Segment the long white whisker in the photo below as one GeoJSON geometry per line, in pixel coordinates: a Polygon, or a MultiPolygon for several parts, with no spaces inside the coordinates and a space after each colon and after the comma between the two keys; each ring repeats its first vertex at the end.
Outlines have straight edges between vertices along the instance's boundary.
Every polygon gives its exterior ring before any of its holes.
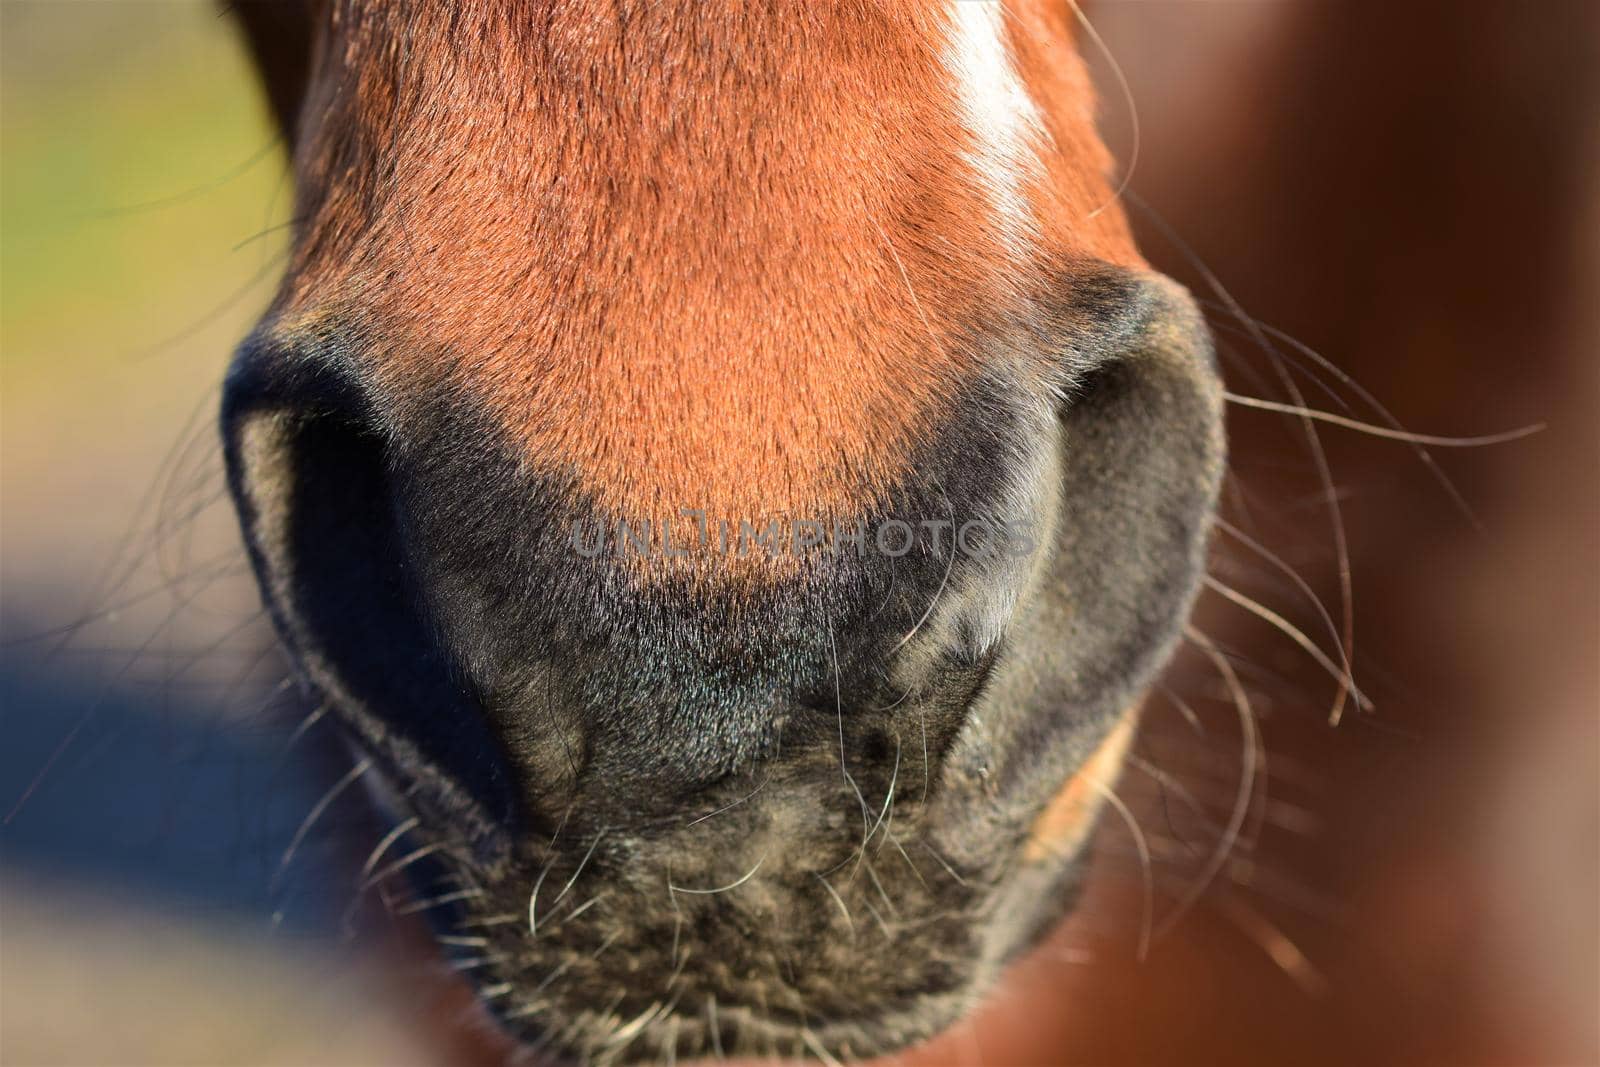
{"type": "Polygon", "coordinates": [[[747,802],[755,797],[765,786],[770,779],[771,775],[769,771],[759,784],[747,794],[712,811],[697,817],[687,823],[685,827],[691,827],[724,813],[747,802]]]}
{"type": "Polygon", "coordinates": [[[848,908],[840,895],[822,874],[813,874],[824,887],[843,915],[851,932],[852,939],[856,939],[856,929],[851,915],[848,908]]]}
{"type": "Polygon", "coordinates": [[[1336,664],[1299,629],[1279,614],[1207,575],[1202,578],[1204,586],[1273,626],[1296,643],[1322,668],[1345,687],[1362,710],[1372,711],[1372,703],[1355,684],[1348,671],[1336,664]]]}
{"type": "Polygon", "coordinates": [[[1351,666],[1339,639],[1338,627],[1325,605],[1308,583],[1292,568],[1284,560],[1238,528],[1217,516],[1213,521],[1215,527],[1245,546],[1289,579],[1306,600],[1313,606],[1334,644],[1339,650],[1345,673],[1351,674],[1351,666]]]}
{"type": "Polygon", "coordinates": [[[1132,811],[1111,787],[1095,779],[1091,784],[1120,816],[1129,829],[1140,858],[1143,889],[1143,906],[1138,958],[1142,962],[1148,957],[1153,927],[1154,901],[1154,878],[1149,845],[1144,833],[1132,811]]]}
{"type": "Polygon", "coordinates": [[[858,800],[863,820],[863,837],[862,848],[864,851],[871,820],[870,811],[861,790],[848,769],[842,713],[842,699],[840,673],[835,637],[833,632],[831,616],[827,616],[827,628],[833,672],[841,770],[844,779],[850,786],[858,800]]]}
{"type": "Polygon", "coordinates": [[[312,828],[341,794],[367,772],[372,766],[370,758],[363,757],[323,795],[300,824],[283,854],[271,881],[269,891],[275,890],[290,863],[312,828]]]}
{"type": "MultiPolygon", "coordinates": [[[[949,559],[940,582],[923,613],[912,628],[891,648],[888,654],[891,657],[915,637],[931,616],[946,588],[952,572],[957,553],[955,543],[951,542],[949,559]]],[[[955,517],[954,507],[941,486],[940,491],[950,506],[949,517],[952,523],[955,517]]]]}
{"type": "Polygon", "coordinates": [[[755,876],[767,858],[764,854],[747,873],[727,885],[709,889],[699,889],[675,885],[669,881],[669,890],[674,893],[684,893],[698,895],[712,895],[724,893],[743,885],[755,876]]]}
{"type": "Polygon", "coordinates": [[[1176,694],[1169,686],[1159,685],[1158,689],[1178,711],[1180,715],[1197,734],[1205,736],[1205,730],[1200,718],[1191,705],[1176,694]]]}
{"type": "Polygon", "coordinates": [[[1217,846],[1202,873],[1186,890],[1174,910],[1156,928],[1152,937],[1164,936],[1207,890],[1226,863],[1250,810],[1255,788],[1259,743],[1254,716],[1247,694],[1232,666],[1211,640],[1192,626],[1186,626],[1184,635],[1210,658],[1230,689],[1239,717],[1242,736],[1242,751],[1238,790],[1232,812],[1217,846]]]}
{"type": "MultiPolygon", "coordinates": [[[[285,742],[284,748],[285,754],[295,746],[298,741],[328,713],[330,706],[327,702],[323,702],[306,715],[291,733],[285,742]]],[[[285,678],[285,683],[289,683],[292,679],[285,678]]]]}
{"type": "Polygon", "coordinates": [[[578,879],[595,850],[607,831],[609,827],[602,827],[589,847],[572,875],[552,903],[552,908],[559,904],[578,879]]]}
{"type": "Polygon", "coordinates": [[[395,910],[395,914],[399,916],[415,914],[465,900],[479,898],[485,895],[484,890],[468,888],[455,891],[431,898],[414,901],[395,910]]]}
{"type": "Polygon", "coordinates": [[[801,1035],[807,1049],[819,1060],[829,1067],[841,1067],[840,1061],[834,1056],[821,1044],[820,1040],[809,1027],[801,1027],[801,1035]]]}
{"type": "Polygon", "coordinates": [[[876,873],[874,868],[870,861],[866,861],[865,866],[868,876],[880,898],[884,901],[886,908],[892,916],[898,918],[899,914],[898,909],[888,895],[876,873]]]}
{"type": "Polygon", "coordinates": [[[537,937],[537,901],[539,892],[557,857],[554,847],[570,816],[573,807],[569,803],[547,847],[549,854],[531,890],[527,916],[531,937],[537,937]]]}
{"type": "MultiPolygon", "coordinates": [[[[1398,419],[1368,390],[1350,375],[1311,347],[1289,334],[1268,324],[1256,321],[1257,328],[1286,344],[1310,360],[1318,367],[1332,375],[1366,404],[1394,430],[1405,430],[1398,419]]],[[[1479,532],[1483,532],[1483,526],[1453,482],[1445,475],[1429,452],[1419,444],[1413,443],[1414,453],[1466,520],[1479,532]]]]}
{"type": "Polygon", "coordinates": [[[541,871],[535,882],[530,894],[527,917],[531,937],[537,937],[537,902],[540,889],[551,868],[551,864],[547,863],[541,871]]]}
{"type": "Polygon", "coordinates": [[[1241,406],[1306,418],[1357,431],[1367,435],[1408,443],[1438,447],[1467,448],[1491,446],[1515,441],[1541,432],[1548,428],[1546,423],[1537,423],[1493,434],[1458,437],[1434,435],[1391,429],[1333,413],[1307,407],[1225,392],[1224,397],[1228,402],[1241,406]]]}
{"type": "Polygon", "coordinates": [[[1088,220],[1096,218],[1109,207],[1119,201],[1127,190],[1138,164],[1142,145],[1142,135],[1139,115],[1135,99],[1123,68],[1097,30],[1083,12],[1076,0],[1067,0],[1078,22],[1105,58],[1127,106],[1130,120],[1131,147],[1129,162],[1109,200],[1095,208],[1087,216],[1088,220]]]}
{"type": "Polygon", "coordinates": [[[376,845],[363,865],[358,877],[363,881],[370,876],[383,855],[404,835],[419,825],[419,819],[413,816],[396,825],[376,845]]]}
{"type": "MultiPolygon", "coordinates": [[[[1347,661],[1353,662],[1356,655],[1354,599],[1349,545],[1330,465],[1313,420],[1300,411],[1306,444],[1325,490],[1324,498],[1331,522],[1341,598],[1342,631],[1340,643],[1347,661]]],[[[1205,262],[1173,230],[1161,217],[1136,197],[1132,197],[1133,202],[1143,208],[1150,220],[1190,262],[1262,350],[1274,357],[1273,366],[1290,397],[1298,407],[1304,408],[1304,398],[1293,378],[1284,367],[1284,361],[1255,321],[1244,310],[1237,300],[1205,262]]],[[[1329,714],[1330,724],[1337,725],[1341,719],[1349,691],[1342,681],[1329,714]]]]}
{"type": "Polygon", "coordinates": [[[597,904],[601,903],[607,896],[605,891],[591,898],[583,904],[576,907],[556,921],[555,925],[559,927],[576,918],[597,904]]]}
{"type": "Polygon", "coordinates": [[[434,939],[441,944],[459,947],[473,947],[478,948],[487,947],[489,942],[486,938],[479,936],[439,935],[434,939]]]}
{"type": "Polygon", "coordinates": [[[884,804],[877,821],[867,836],[868,843],[884,825],[886,819],[892,816],[894,796],[897,782],[901,756],[901,746],[899,735],[896,733],[896,749],[894,765],[884,804]]]}
{"type": "Polygon", "coordinates": [[[363,892],[382,882],[407,867],[427,857],[444,850],[445,846],[441,841],[422,846],[370,875],[362,884],[361,888],[363,892]]]}

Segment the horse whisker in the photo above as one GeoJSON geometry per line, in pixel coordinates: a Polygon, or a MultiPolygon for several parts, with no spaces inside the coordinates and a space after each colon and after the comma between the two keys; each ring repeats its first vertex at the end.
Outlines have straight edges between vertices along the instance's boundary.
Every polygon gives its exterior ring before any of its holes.
{"type": "Polygon", "coordinates": [[[1228,822],[1213,854],[1201,874],[1184,893],[1177,906],[1154,931],[1153,937],[1163,936],[1206,891],[1225,864],[1247,817],[1255,790],[1256,768],[1260,749],[1254,716],[1248,697],[1232,666],[1210,639],[1192,626],[1185,626],[1185,636],[1207,654],[1225,680],[1233,695],[1243,737],[1238,793],[1228,822]]]}
{"type": "Polygon", "coordinates": [[[1132,811],[1111,787],[1095,779],[1091,784],[1117,813],[1128,827],[1141,861],[1143,888],[1143,908],[1138,953],[1138,958],[1141,962],[1147,959],[1150,947],[1153,924],[1154,900],[1154,884],[1149,846],[1144,833],[1132,811]]]}
{"type": "Polygon", "coordinates": [[[326,791],[303,820],[292,837],[281,858],[269,885],[269,891],[275,891],[294,856],[315,824],[342,793],[370,770],[372,764],[370,758],[362,758],[332,786],[326,791]]]}
{"type": "Polygon", "coordinates": [[[669,880],[668,885],[670,893],[683,893],[697,895],[714,895],[730,891],[744,884],[754,877],[768,857],[764,854],[749,871],[734,881],[723,886],[709,889],[700,889],[676,886],[669,880]]]}
{"type": "Polygon", "coordinates": [[[361,886],[363,892],[386,880],[407,867],[445,849],[445,843],[437,842],[419,848],[382,868],[369,876],[361,886]]]}
{"type": "Polygon", "coordinates": [[[1307,407],[1226,392],[1222,395],[1229,403],[1261,410],[1298,416],[1354,430],[1372,436],[1409,443],[1439,447],[1474,448],[1507,443],[1525,438],[1541,432],[1548,428],[1546,423],[1536,423],[1492,434],[1459,437],[1425,434],[1388,428],[1348,417],[1307,407]]]}
{"type": "Polygon", "coordinates": [[[1202,581],[1205,587],[1268,623],[1295,642],[1321,667],[1341,684],[1362,710],[1371,711],[1373,704],[1356,685],[1350,673],[1348,660],[1343,667],[1334,662],[1302,631],[1276,612],[1226,585],[1209,575],[1204,575],[1202,581]]]}

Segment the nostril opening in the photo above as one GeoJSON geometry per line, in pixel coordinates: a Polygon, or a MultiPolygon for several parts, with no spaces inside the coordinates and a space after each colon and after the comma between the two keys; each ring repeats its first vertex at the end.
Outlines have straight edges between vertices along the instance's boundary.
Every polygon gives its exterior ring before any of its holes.
{"type": "Polygon", "coordinates": [[[456,669],[433,621],[407,549],[387,431],[332,373],[264,375],[253,368],[230,376],[222,418],[230,482],[253,563],[274,621],[304,673],[365,746],[376,750],[403,777],[446,792],[470,796],[494,824],[504,826],[513,809],[501,759],[474,692],[456,669]]]}
{"type": "Polygon", "coordinates": [[[1111,360],[1087,369],[1075,381],[1061,409],[1061,416],[1068,425],[1087,423],[1092,420],[1098,409],[1115,403],[1118,396],[1125,392],[1131,379],[1137,372],[1137,368],[1125,360],[1111,360]]]}

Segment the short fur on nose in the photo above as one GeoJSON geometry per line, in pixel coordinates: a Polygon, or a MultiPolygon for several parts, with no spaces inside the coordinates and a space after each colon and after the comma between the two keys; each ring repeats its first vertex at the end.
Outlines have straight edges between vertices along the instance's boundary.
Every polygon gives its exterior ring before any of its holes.
{"type": "MultiPolygon", "coordinates": [[[[447,391],[401,403],[352,368],[359,343],[332,330],[297,339],[268,324],[241,350],[225,391],[224,429],[231,484],[269,607],[308,681],[335,705],[353,740],[483,890],[482,907],[529,914],[530,931],[496,931],[504,955],[575,976],[546,1010],[566,1019],[615,987],[621,960],[733,1006],[770,982],[799,992],[809,1010],[887,1035],[941,1026],[1063,907],[1072,859],[1038,847],[1041,814],[1113,734],[1165,658],[1196,587],[1221,464],[1220,401],[1200,320],[1181,289],[1149,276],[1110,271],[1077,276],[1026,329],[989,329],[986,365],[940,413],[908,476],[882,501],[824,526],[863,534],[802,545],[779,536],[775,563],[725,553],[717,543],[662,558],[661,547],[595,552],[592,531],[620,526],[579,481],[530,470],[485,410],[447,391]],[[875,875],[917,934],[888,957],[848,935],[861,888],[836,876],[889,840],[921,842],[951,874],[932,877],[915,862],[875,875]],[[565,893],[542,913],[538,887],[553,879],[619,903],[568,917],[565,893]],[[728,971],[731,960],[747,960],[753,978],[728,971]],[[595,955],[606,944],[626,945],[626,956],[595,955]]],[[[756,516],[752,526],[794,533],[802,516],[756,516]]],[[[1078,803],[1069,829],[1076,840],[1092,810],[1078,803]]]]}
{"type": "MultiPolygon", "coordinates": [[[[956,709],[972,702],[1023,606],[1066,552],[1081,566],[1074,595],[1079,613],[1097,605],[1166,627],[1189,590],[1218,450],[1210,443],[1190,461],[1128,454],[1123,469],[1078,468],[1062,456],[1075,442],[1150,433],[1115,421],[1137,418],[1110,404],[1178,407],[1178,432],[1211,442],[1203,365],[1161,353],[1187,346],[1192,311],[1170,288],[1116,271],[1076,278],[1047,316],[1023,329],[989,329],[983,368],[935,415],[901,482],[852,514],[718,516],[687,501],[664,516],[615,515],[579,479],[531,470],[493,413],[455,393],[399,401],[358,371],[359,335],[329,331],[296,339],[269,325],[242,349],[229,384],[226,423],[232,476],[257,564],[282,629],[319,684],[361,688],[344,694],[380,721],[372,730],[420,741],[446,765],[493,765],[518,806],[542,818],[578,800],[624,819],[655,802],[668,807],[713,782],[839,735],[841,722],[893,707],[926,731],[928,703],[956,709]],[[1144,604],[1129,592],[1151,585],[1148,522],[1156,522],[1173,569],[1144,604]],[[1047,326],[1061,335],[1059,353],[1030,351],[1047,326]],[[1084,513],[1113,523],[1121,542],[1089,524],[1084,513]]],[[[931,753],[937,754],[962,725],[958,715],[934,718],[931,753]]]]}
{"type": "Polygon", "coordinates": [[[935,765],[983,678],[1050,531],[1034,524],[1049,513],[1045,450],[1020,455],[1018,441],[1053,437],[1053,409],[1018,395],[1001,374],[975,381],[935,419],[926,445],[905,462],[916,473],[855,513],[717,515],[690,499],[663,515],[615,515],[577,480],[529,472],[512,437],[483,409],[452,395],[398,404],[351,370],[354,342],[319,334],[311,342],[268,327],[243,349],[229,386],[227,424],[233,475],[259,566],[292,646],[336,683],[395,732],[423,738],[428,750],[471,763],[474,744],[507,769],[521,804],[538,819],[579,802],[622,823],[672,806],[711,783],[839,736],[842,723],[885,709],[902,730],[916,720],[935,765]],[[396,649],[420,677],[392,685],[396,649]],[[485,735],[470,744],[449,736],[465,719],[485,735]]]}

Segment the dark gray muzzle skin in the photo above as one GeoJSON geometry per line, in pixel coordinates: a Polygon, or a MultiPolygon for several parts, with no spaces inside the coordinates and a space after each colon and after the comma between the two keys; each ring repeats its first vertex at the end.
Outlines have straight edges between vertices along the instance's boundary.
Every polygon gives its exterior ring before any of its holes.
{"type": "Polygon", "coordinates": [[[434,846],[436,926],[481,944],[468,971],[489,1011],[516,1037],[560,1057],[592,1063],[755,1051],[856,1057],[893,1049],[932,1035],[971,1008],[1005,963],[1061,917],[1081,872],[1077,853],[1025,859],[1024,846],[1040,813],[1141,696],[1170,653],[1199,584],[1224,457],[1220,390],[1206,330],[1187,293],[1159,276],[1103,270],[1073,276],[1025,316],[973,327],[973,366],[983,368],[954,403],[890,507],[860,518],[869,530],[897,518],[919,532],[911,552],[814,552],[764,586],[643,574],[625,560],[574,552],[574,523],[607,523],[571,480],[529,476],[491,426],[454,396],[389,399],[358,368],[364,322],[290,345],[267,322],[240,348],[225,391],[223,429],[231,489],[265,601],[309,689],[332,706],[390,819],[417,818],[410,847],[434,846]],[[936,545],[927,518],[1028,530],[1028,551],[936,545]]]}

